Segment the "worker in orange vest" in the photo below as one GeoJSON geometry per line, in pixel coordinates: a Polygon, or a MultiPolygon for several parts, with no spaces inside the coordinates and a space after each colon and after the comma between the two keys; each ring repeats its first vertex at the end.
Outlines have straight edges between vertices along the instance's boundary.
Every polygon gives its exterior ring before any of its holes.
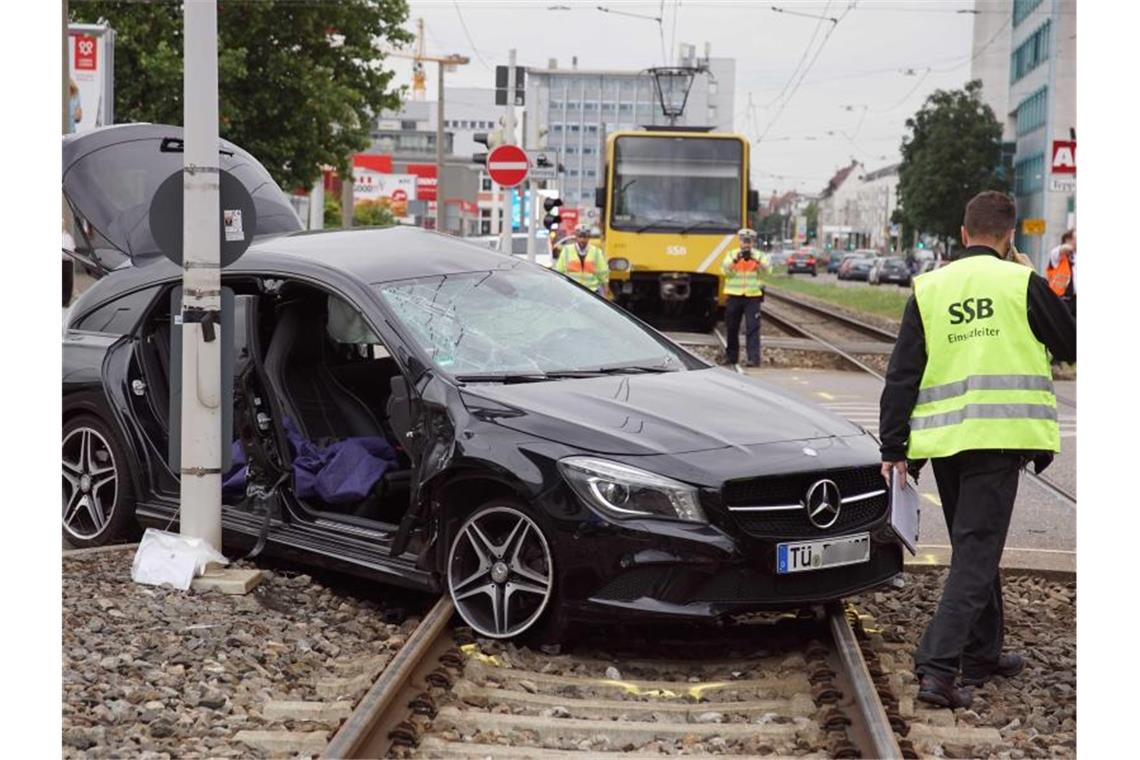
{"type": "Polygon", "coordinates": [[[577,228],[574,243],[563,246],[554,267],[556,271],[566,275],[584,287],[604,296],[609,277],[609,268],[602,250],[597,246],[590,243],[590,229],[584,225],[577,228]]]}
{"type": "Polygon", "coordinates": [[[1046,278],[1052,291],[1065,302],[1075,319],[1076,312],[1075,273],[1076,239],[1075,228],[1065,232],[1062,236],[1060,245],[1056,247],[1050,252],[1049,263],[1046,268],[1046,278]]]}

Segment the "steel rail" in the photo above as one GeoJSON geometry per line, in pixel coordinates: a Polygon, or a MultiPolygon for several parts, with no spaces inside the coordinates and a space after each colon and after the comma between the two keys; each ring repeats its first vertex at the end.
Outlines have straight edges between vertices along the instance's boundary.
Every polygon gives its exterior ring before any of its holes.
{"type": "Polygon", "coordinates": [[[894,342],[897,338],[897,333],[848,315],[829,310],[825,307],[793,297],[782,291],[766,286],[764,291],[767,296],[805,310],[840,322],[869,336],[888,342],[894,342]]]}
{"type": "Polygon", "coordinates": [[[381,719],[430,651],[441,634],[445,631],[454,611],[454,606],[449,595],[444,595],[435,604],[381,674],[334,736],[322,754],[322,758],[354,758],[367,756],[367,748],[376,727],[382,723],[381,719]]]}
{"type": "Polygon", "coordinates": [[[833,602],[827,609],[828,622],[836,652],[853,691],[854,703],[862,722],[861,728],[865,730],[872,757],[884,759],[902,758],[902,752],[878,694],[878,690],[868,669],[858,642],[841,604],[833,602]]]}

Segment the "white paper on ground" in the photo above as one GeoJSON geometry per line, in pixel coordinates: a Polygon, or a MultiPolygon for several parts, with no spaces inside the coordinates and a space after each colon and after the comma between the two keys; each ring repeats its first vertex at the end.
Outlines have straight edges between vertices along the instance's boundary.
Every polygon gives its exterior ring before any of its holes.
{"type": "Polygon", "coordinates": [[[169,584],[181,590],[188,590],[195,575],[202,575],[208,563],[228,564],[228,560],[203,540],[149,528],[145,531],[133,561],[131,575],[133,582],[148,585],[169,584]]]}
{"type": "Polygon", "coordinates": [[[892,468],[891,475],[891,490],[890,494],[891,516],[891,526],[893,531],[912,555],[916,554],[918,544],[920,511],[919,506],[919,494],[910,484],[905,476],[900,484],[892,468]]]}

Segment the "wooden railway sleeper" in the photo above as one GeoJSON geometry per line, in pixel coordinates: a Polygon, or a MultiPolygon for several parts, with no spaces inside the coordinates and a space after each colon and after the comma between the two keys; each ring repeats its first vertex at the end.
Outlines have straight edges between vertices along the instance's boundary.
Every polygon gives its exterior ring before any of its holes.
{"type": "Polygon", "coordinates": [[[885,707],[885,713],[891,725],[893,731],[900,736],[908,736],[910,728],[908,723],[899,713],[896,707],[892,706],[890,707],[885,707]]]}

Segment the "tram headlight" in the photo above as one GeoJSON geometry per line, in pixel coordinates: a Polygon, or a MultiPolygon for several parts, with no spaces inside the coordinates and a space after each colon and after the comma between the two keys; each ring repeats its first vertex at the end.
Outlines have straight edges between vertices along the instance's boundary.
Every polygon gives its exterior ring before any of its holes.
{"type": "Polygon", "coordinates": [[[620,257],[609,259],[609,267],[612,271],[623,272],[630,270],[630,263],[628,259],[620,257]]]}

